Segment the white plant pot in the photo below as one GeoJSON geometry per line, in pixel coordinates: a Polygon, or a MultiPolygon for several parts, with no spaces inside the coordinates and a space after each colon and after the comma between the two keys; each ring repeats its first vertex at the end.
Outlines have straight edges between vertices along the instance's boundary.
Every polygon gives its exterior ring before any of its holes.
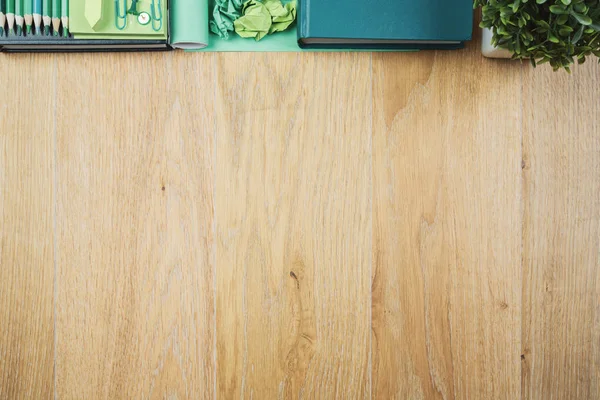
{"type": "Polygon", "coordinates": [[[491,29],[487,28],[482,28],[482,49],[481,49],[483,56],[490,58],[496,58],[509,59],[512,57],[512,53],[506,49],[496,47],[491,44],[493,33],[491,29]]]}

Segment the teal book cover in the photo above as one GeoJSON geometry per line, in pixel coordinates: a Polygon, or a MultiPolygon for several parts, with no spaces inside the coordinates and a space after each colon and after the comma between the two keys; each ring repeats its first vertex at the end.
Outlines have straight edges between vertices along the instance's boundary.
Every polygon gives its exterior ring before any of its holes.
{"type": "Polygon", "coordinates": [[[306,48],[323,46],[332,47],[356,46],[363,47],[378,47],[385,46],[403,48],[437,48],[460,47],[472,37],[473,23],[473,7],[472,0],[298,0],[298,44],[306,48]]]}

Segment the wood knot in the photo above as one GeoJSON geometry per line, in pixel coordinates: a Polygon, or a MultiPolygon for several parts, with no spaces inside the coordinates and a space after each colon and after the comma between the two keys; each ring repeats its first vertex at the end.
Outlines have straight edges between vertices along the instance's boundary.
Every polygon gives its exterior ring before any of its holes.
{"type": "Polygon", "coordinates": [[[299,290],[300,288],[300,284],[298,278],[294,272],[295,271],[290,271],[290,277],[296,281],[296,285],[299,290]]]}
{"type": "Polygon", "coordinates": [[[286,362],[286,366],[288,370],[292,373],[296,371],[298,368],[298,358],[296,352],[292,350],[288,355],[286,362]]]}

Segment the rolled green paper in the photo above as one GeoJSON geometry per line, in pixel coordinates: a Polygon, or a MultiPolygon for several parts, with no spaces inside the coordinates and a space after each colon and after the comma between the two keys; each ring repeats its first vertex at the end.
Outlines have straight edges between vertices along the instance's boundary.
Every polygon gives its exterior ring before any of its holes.
{"type": "Polygon", "coordinates": [[[69,14],[68,9],[69,11],[69,7],[68,5],[69,1],[67,0],[62,0],[61,9],[61,19],[63,30],[63,36],[66,37],[68,36],[69,18],[68,19],[69,14]]]}
{"type": "Polygon", "coordinates": [[[14,33],[15,13],[14,15],[15,9],[15,0],[6,0],[6,8],[5,6],[6,14],[6,18],[8,27],[8,31],[9,35],[14,33]]]}
{"type": "Polygon", "coordinates": [[[60,28],[61,20],[61,0],[52,0],[52,8],[51,12],[52,20],[53,35],[58,37],[60,28]]]}
{"type": "Polygon", "coordinates": [[[50,33],[51,19],[51,0],[42,0],[42,19],[45,32],[46,36],[50,33]]]}
{"type": "Polygon", "coordinates": [[[172,47],[183,49],[201,49],[207,47],[209,43],[209,35],[208,0],[170,0],[171,29],[170,43],[172,47]]]}
{"type": "Polygon", "coordinates": [[[15,3],[15,12],[14,10],[15,17],[15,21],[17,28],[17,33],[20,37],[22,34],[24,22],[23,3],[24,0],[16,0],[15,3]]]}
{"type": "Polygon", "coordinates": [[[24,0],[24,17],[26,28],[27,34],[31,34],[31,29],[33,22],[33,0],[24,0]]]}

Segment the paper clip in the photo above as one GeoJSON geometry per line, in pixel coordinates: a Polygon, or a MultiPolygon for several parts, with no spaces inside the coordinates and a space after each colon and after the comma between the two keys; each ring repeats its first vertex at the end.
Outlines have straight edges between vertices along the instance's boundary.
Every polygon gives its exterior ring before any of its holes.
{"type": "Polygon", "coordinates": [[[157,0],[158,2],[158,14],[156,11],[156,0],[152,0],[151,9],[152,24],[152,28],[155,32],[159,32],[162,28],[163,24],[163,18],[161,0],[157,0]],[[158,22],[158,25],[155,25],[155,22],[158,22]]]}
{"type": "Polygon", "coordinates": [[[121,4],[121,0],[115,0],[115,25],[119,30],[123,30],[126,28],[127,24],[127,5],[126,0],[123,0],[123,7],[121,7],[120,2],[121,4]]]}

